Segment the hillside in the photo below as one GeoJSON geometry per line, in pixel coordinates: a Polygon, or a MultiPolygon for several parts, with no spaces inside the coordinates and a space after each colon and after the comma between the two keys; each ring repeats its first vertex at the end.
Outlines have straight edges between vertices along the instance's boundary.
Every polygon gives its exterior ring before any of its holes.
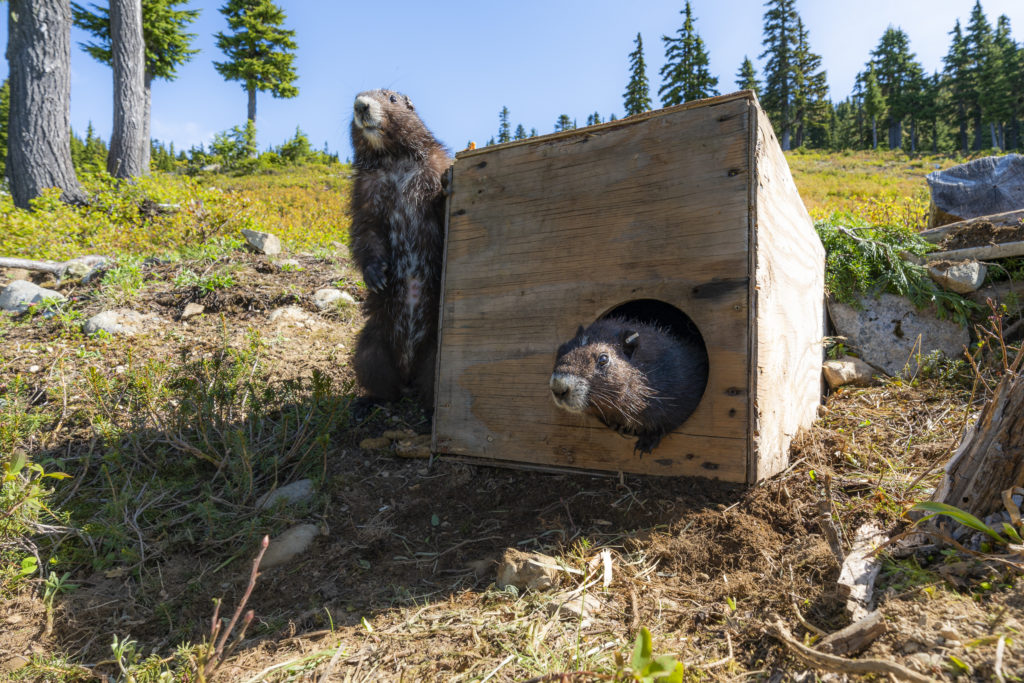
{"type": "MultiPolygon", "coordinates": [[[[616,680],[617,655],[628,660],[640,628],[650,629],[654,651],[684,663],[686,681],[815,680],[808,666],[767,633],[777,618],[807,644],[850,623],[835,585],[840,569],[823,530],[830,526],[847,543],[861,524],[872,519],[893,535],[910,529],[907,509],[928,496],[971,414],[982,405],[997,357],[992,347],[977,351],[977,375],[963,362],[925,362],[913,378],[830,393],[815,427],[796,440],[786,472],[749,490],[712,481],[518,471],[448,460],[400,457],[393,443],[429,432],[429,420],[411,405],[391,406],[358,421],[350,409],[357,392],[348,359],[362,319],[357,303],[366,291],[346,249],[348,167],[331,165],[258,176],[157,176],[132,187],[92,180],[99,201],[88,209],[67,208],[50,199],[27,215],[0,201],[0,255],[63,259],[89,252],[118,257],[115,266],[91,281],[39,279],[68,298],[21,317],[0,316],[0,449],[7,473],[0,502],[0,671],[13,680],[193,681],[213,655],[212,615],[230,618],[244,596],[261,537],[304,536],[309,546],[260,575],[246,605],[256,616],[215,672],[213,680],[430,681],[616,680]],[[499,591],[493,565],[506,548],[544,552],[563,565],[561,603],[589,598],[585,613],[561,611],[549,592],[499,591]],[[144,315],[134,336],[82,333],[82,322],[101,312],[124,307],[144,315]],[[246,252],[238,235],[242,227],[274,232],[286,246],[279,258],[246,252]],[[305,495],[265,506],[261,497],[284,485],[309,481],[305,495]],[[326,287],[348,296],[326,305],[315,294],[326,287]],[[602,551],[610,556],[611,584],[602,585],[602,551]]],[[[1024,676],[1024,600],[1014,568],[992,559],[989,547],[967,553],[935,545],[913,553],[884,552],[877,592],[888,630],[858,656],[895,662],[933,680],[991,680],[1024,676]]],[[[952,160],[864,154],[791,154],[795,180],[816,219],[840,210],[869,220],[918,224],[928,204],[922,175],[952,160]]],[[[25,273],[0,272],[0,286],[25,273]]]]}

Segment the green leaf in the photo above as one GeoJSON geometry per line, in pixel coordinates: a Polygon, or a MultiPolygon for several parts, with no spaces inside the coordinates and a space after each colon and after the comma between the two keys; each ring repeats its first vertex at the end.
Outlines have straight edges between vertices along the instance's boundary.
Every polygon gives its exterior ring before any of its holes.
{"type": "Polygon", "coordinates": [[[631,666],[634,671],[638,672],[646,670],[651,661],[652,647],[652,640],[650,632],[646,627],[642,627],[636,638],[631,662],[631,666]]]}
{"type": "Polygon", "coordinates": [[[914,505],[912,510],[919,510],[934,513],[921,519],[920,522],[924,522],[938,515],[945,515],[974,530],[986,533],[1001,544],[1007,544],[1007,541],[976,517],[954,506],[934,501],[923,501],[914,505]]]}
{"type": "Polygon", "coordinates": [[[9,475],[16,475],[23,469],[27,462],[27,454],[21,449],[14,450],[12,459],[8,467],[8,471],[9,475]]]}
{"type": "Polygon", "coordinates": [[[21,568],[19,573],[19,577],[22,578],[32,575],[38,570],[38,563],[36,557],[32,556],[27,556],[21,560],[21,568]]]}
{"type": "Polygon", "coordinates": [[[1009,523],[1003,522],[1003,527],[1004,531],[1011,540],[1018,544],[1024,543],[1024,539],[1022,539],[1016,529],[1009,523]]]}

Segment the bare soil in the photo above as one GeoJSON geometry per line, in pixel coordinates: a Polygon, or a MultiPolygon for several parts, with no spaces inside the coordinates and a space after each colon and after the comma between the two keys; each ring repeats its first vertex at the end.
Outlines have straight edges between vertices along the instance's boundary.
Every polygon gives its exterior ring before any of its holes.
{"type": "MultiPolygon", "coordinates": [[[[828,399],[820,423],[795,441],[788,471],[751,489],[709,480],[524,471],[439,459],[404,459],[389,449],[365,451],[359,442],[394,427],[429,433],[429,420],[411,405],[386,406],[361,423],[339,422],[314,470],[289,472],[284,481],[311,475],[320,485],[314,505],[276,510],[272,529],[310,522],[321,530],[311,549],[287,566],[262,572],[249,603],[257,616],[245,639],[217,674],[217,680],[458,681],[521,681],[552,672],[614,671],[614,653],[628,653],[640,626],[653,632],[655,654],[671,654],[686,664],[689,680],[815,680],[805,665],[765,632],[777,615],[799,636],[814,641],[797,616],[829,633],[850,623],[836,585],[840,567],[822,533],[822,515],[832,515],[847,541],[861,522],[876,518],[893,535],[908,527],[902,515],[949,456],[969,408],[969,393],[926,380],[834,393],[828,399]],[[495,563],[505,548],[541,551],[566,563],[562,589],[586,585],[602,609],[582,619],[551,615],[552,593],[512,593],[494,587],[495,563]],[[593,560],[603,548],[613,553],[612,584],[593,583],[593,560]]],[[[214,598],[224,598],[223,614],[230,614],[245,589],[256,546],[251,532],[208,543],[201,519],[189,523],[190,545],[149,538],[147,558],[126,566],[78,567],[71,579],[79,587],[58,598],[51,633],[37,585],[0,604],[0,670],[18,670],[31,656],[72,659],[82,680],[117,675],[109,643],[129,634],[145,652],[171,658],[180,642],[200,642],[208,633],[214,598]]],[[[311,292],[339,281],[356,298],[362,294],[348,260],[298,256],[302,270],[284,269],[264,256],[232,255],[235,285],[209,293],[173,285],[176,264],[156,264],[147,269],[147,286],[129,305],[165,321],[138,338],[109,341],[92,364],[105,373],[151,358],[176,363],[215,352],[225,341],[240,346],[254,328],[270,340],[263,363],[280,382],[324,373],[339,391],[354,391],[348,356],[361,321],[358,312],[318,312],[311,292]],[[304,321],[269,322],[272,310],[295,305],[310,314],[304,321]],[[182,322],[179,315],[189,301],[205,305],[205,315],[182,322]]],[[[999,565],[933,548],[899,559],[886,555],[877,590],[889,631],[860,656],[890,659],[939,680],[994,680],[998,638],[1007,637],[1000,673],[1024,678],[1024,602],[1015,579],[999,565]]],[[[62,337],[59,321],[10,327],[3,344],[16,349],[0,372],[10,376],[38,363],[40,385],[81,341],[62,337]]],[[[104,308],[96,285],[62,285],[87,316],[104,308]]],[[[95,437],[68,432],[45,446],[49,452],[96,448],[95,437]]],[[[575,674],[563,680],[603,680],[596,674],[575,674]]],[[[848,674],[822,674],[822,680],[853,680],[848,674]]],[[[239,516],[257,518],[255,508],[241,508],[239,516]]]]}
{"type": "Polygon", "coordinates": [[[961,228],[948,235],[938,247],[943,251],[990,245],[1024,240],[1024,224],[1016,226],[997,226],[987,222],[979,222],[961,228]]]}

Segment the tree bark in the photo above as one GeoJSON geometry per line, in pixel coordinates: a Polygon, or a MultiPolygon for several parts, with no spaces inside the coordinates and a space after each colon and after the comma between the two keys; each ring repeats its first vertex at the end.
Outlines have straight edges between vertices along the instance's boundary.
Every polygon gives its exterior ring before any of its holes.
{"type": "Polygon", "coordinates": [[[247,87],[248,98],[247,119],[255,124],[256,112],[256,88],[252,86],[247,87]]]}
{"type": "Polygon", "coordinates": [[[942,482],[935,492],[933,499],[959,508],[981,518],[1002,509],[1001,492],[1011,487],[1024,485],[1024,375],[1021,371],[1024,351],[1019,351],[1013,363],[1000,380],[989,403],[984,407],[978,420],[947,466],[942,482]]]}
{"type": "Polygon", "coordinates": [[[143,138],[144,142],[143,151],[143,164],[147,174],[151,168],[152,139],[151,130],[152,92],[152,87],[153,76],[146,69],[144,80],[144,129],[143,138]]]}
{"type": "Polygon", "coordinates": [[[127,178],[148,174],[149,168],[146,162],[149,143],[144,137],[146,128],[145,57],[142,27],[142,15],[141,0],[112,0],[110,4],[111,39],[114,92],[114,119],[107,165],[108,171],[114,177],[127,178]]]}
{"type": "Polygon", "coordinates": [[[29,202],[50,186],[60,188],[62,201],[73,203],[85,203],[86,197],[77,180],[70,154],[70,37],[71,15],[69,2],[60,0],[9,0],[9,11],[7,56],[10,70],[10,101],[7,173],[14,205],[29,209],[29,202]]]}

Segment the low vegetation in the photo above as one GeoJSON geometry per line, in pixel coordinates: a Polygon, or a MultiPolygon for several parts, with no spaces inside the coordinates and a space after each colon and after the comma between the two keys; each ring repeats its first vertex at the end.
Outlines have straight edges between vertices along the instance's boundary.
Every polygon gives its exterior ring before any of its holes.
{"type": "MultiPolygon", "coordinates": [[[[330,680],[547,680],[565,680],[711,681],[806,668],[764,634],[775,614],[834,632],[848,621],[834,587],[839,568],[821,532],[824,514],[848,537],[863,520],[876,519],[893,529],[910,528],[904,513],[925,498],[989,385],[975,380],[1001,366],[996,348],[975,349],[976,372],[964,363],[924,362],[915,377],[831,394],[817,426],[795,442],[790,470],[750,492],[717,483],[582,475],[526,474],[447,461],[405,460],[360,444],[386,430],[426,431],[429,424],[413,406],[399,405],[358,420],[351,409],[356,389],[348,360],[360,318],[355,309],[316,310],[311,292],[332,285],[360,297],[364,287],[344,248],[349,168],[339,164],[313,164],[246,175],[162,173],[129,185],[97,175],[86,181],[95,203],[78,209],[44,197],[31,214],[0,203],[9,230],[0,235],[0,254],[61,259],[91,252],[117,257],[100,282],[61,282],[67,300],[19,318],[0,317],[0,592],[6,600],[0,610],[0,663],[15,680],[330,680]],[[598,600],[600,611],[559,618],[544,594],[499,591],[492,583],[495,552],[506,546],[546,552],[564,566],[566,590],[598,600]],[[319,529],[314,554],[261,574],[249,596],[250,569],[264,535],[275,537],[300,523],[319,529]],[[115,304],[155,313],[163,322],[136,338],[83,335],[80,321],[115,304]],[[275,232],[289,249],[288,262],[244,252],[237,233],[245,227],[275,232]],[[262,494],[304,478],[313,482],[314,496],[297,504],[259,505],[262,494]],[[241,637],[226,621],[243,605],[256,614],[241,637]],[[611,557],[610,586],[600,580],[602,551],[611,557]],[[178,320],[187,302],[205,307],[198,317],[178,320]],[[298,308],[297,318],[271,320],[271,310],[298,308]],[[210,628],[216,600],[222,621],[210,628]]],[[[998,647],[1003,672],[1024,673],[1019,645],[1024,619],[1016,574],[980,555],[937,549],[907,558],[886,554],[880,588],[891,632],[872,645],[871,656],[904,660],[919,648],[934,678],[992,680],[998,647]],[[930,646],[947,625],[962,634],[960,645],[930,646]]],[[[870,292],[882,280],[894,288],[919,286],[918,272],[897,264],[894,252],[925,249],[913,233],[923,210],[919,199],[920,162],[883,156],[880,175],[894,178],[830,200],[834,165],[875,163],[868,157],[796,155],[790,161],[832,253],[829,287],[836,293],[870,292]]]]}

